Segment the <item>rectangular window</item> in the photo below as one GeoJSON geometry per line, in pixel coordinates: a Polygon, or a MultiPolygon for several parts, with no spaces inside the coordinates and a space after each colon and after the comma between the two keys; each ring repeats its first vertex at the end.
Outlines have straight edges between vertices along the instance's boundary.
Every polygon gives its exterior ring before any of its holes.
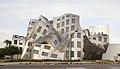
{"type": "Polygon", "coordinates": [[[46,52],[42,52],[43,57],[44,56],[48,56],[48,53],[46,52]]]}
{"type": "Polygon", "coordinates": [[[35,39],[37,36],[35,33],[32,38],[35,39]]]}
{"type": "Polygon", "coordinates": [[[93,37],[93,40],[96,40],[96,37],[93,37]]]}
{"type": "Polygon", "coordinates": [[[51,54],[52,59],[53,58],[57,58],[57,54],[51,54]]]}
{"type": "Polygon", "coordinates": [[[59,19],[56,20],[59,21],[60,21],[60,17],[59,19]]]}
{"type": "Polygon", "coordinates": [[[60,28],[60,23],[57,23],[57,28],[60,28]]]}
{"type": "Polygon", "coordinates": [[[35,54],[38,54],[40,52],[37,50],[33,50],[34,55],[35,54]]]}
{"type": "Polygon", "coordinates": [[[28,42],[28,46],[32,46],[32,42],[28,42]]]}
{"type": "Polygon", "coordinates": [[[71,47],[74,47],[74,42],[72,40],[71,45],[71,47]]]}
{"type": "Polygon", "coordinates": [[[64,20],[62,23],[62,28],[64,25],[64,20]]]}
{"type": "Polygon", "coordinates": [[[98,41],[102,41],[102,37],[100,36],[98,36],[98,41]]]}
{"type": "Polygon", "coordinates": [[[28,48],[27,47],[27,52],[31,52],[32,50],[28,48]]]}
{"type": "Polygon", "coordinates": [[[69,32],[69,27],[66,27],[66,32],[69,32]]]}
{"type": "Polygon", "coordinates": [[[71,31],[75,30],[75,25],[74,25],[72,26],[71,27],[71,31]]]}
{"type": "Polygon", "coordinates": [[[39,28],[38,27],[37,32],[40,32],[42,28],[40,25],[39,28]]]}
{"type": "Polygon", "coordinates": [[[65,18],[63,15],[62,20],[65,18]]]}
{"type": "Polygon", "coordinates": [[[36,22],[31,22],[31,25],[34,25],[35,23],[36,22]]]}
{"type": "Polygon", "coordinates": [[[75,23],[75,19],[72,19],[72,23],[75,23]]]}
{"type": "Polygon", "coordinates": [[[64,29],[62,29],[61,32],[61,34],[64,34],[64,29]]]}
{"type": "Polygon", "coordinates": [[[81,38],[81,33],[77,33],[77,38],[81,38]]]}
{"type": "Polygon", "coordinates": [[[107,42],[107,38],[105,36],[104,38],[104,42],[107,42]]]}
{"type": "Polygon", "coordinates": [[[42,34],[45,35],[47,32],[47,30],[45,28],[42,34]]]}
{"type": "Polygon", "coordinates": [[[66,20],[66,25],[70,24],[69,23],[69,20],[70,19],[66,20]]]}
{"type": "Polygon", "coordinates": [[[81,48],[81,42],[79,41],[77,41],[77,48],[81,48]]]}
{"type": "Polygon", "coordinates": [[[23,45],[23,40],[19,40],[19,45],[23,45]]]}
{"type": "Polygon", "coordinates": [[[71,51],[71,57],[74,57],[74,51],[71,51]]]}
{"type": "Polygon", "coordinates": [[[77,51],[77,57],[81,57],[81,51],[77,51]]]}
{"type": "Polygon", "coordinates": [[[66,17],[70,17],[70,15],[66,15],[66,17]]]}
{"type": "Polygon", "coordinates": [[[57,40],[55,40],[54,43],[56,46],[58,44],[57,40]]]}
{"type": "Polygon", "coordinates": [[[70,51],[66,50],[66,57],[69,57],[69,52],[70,51]]]}
{"type": "Polygon", "coordinates": [[[50,50],[50,46],[45,45],[44,48],[45,49],[46,49],[50,50]]]}
{"type": "Polygon", "coordinates": [[[71,33],[71,38],[74,38],[74,33],[71,33]]]}
{"type": "Polygon", "coordinates": [[[39,44],[34,45],[37,47],[41,47],[41,45],[39,44]]]}
{"type": "Polygon", "coordinates": [[[17,44],[17,40],[14,40],[14,44],[17,44]]]}

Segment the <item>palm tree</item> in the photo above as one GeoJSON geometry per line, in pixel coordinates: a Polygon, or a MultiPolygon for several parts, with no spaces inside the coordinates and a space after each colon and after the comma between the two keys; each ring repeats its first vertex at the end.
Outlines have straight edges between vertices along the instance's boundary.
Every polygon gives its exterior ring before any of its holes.
{"type": "Polygon", "coordinates": [[[6,46],[11,46],[12,41],[11,41],[7,39],[8,40],[6,40],[2,43],[6,43],[6,46]]]}

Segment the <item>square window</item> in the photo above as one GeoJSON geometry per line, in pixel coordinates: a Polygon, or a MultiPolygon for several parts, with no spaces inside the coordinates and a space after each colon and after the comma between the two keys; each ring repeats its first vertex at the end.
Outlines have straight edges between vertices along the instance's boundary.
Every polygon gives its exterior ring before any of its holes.
{"type": "Polygon", "coordinates": [[[69,27],[66,27],[66,32],[69,32],[69,27]]]}
{"type": "Polygon", "coordinates": [[[39,28],[38,27],[37,32],[40,32],[42,28],[40,25],[39,28]]]}
{"type": "Polygon", "coordinates": [[[75,25],[74,25],[72,26],[71,27],[71,31],[75,30],[75,25]]]}
{"type": "Polygon", "coordinates": [[[62,29],[61,32],[61,34],[64,34],[64,29],[62,29]]]}
{"type": "Polygon", "coordinates": [[[72,23],[75,23],[75,19],[72,19],[72,23]]]}
{"type": "Polygon", "coordinates": [[[57,23],[57,28],[60,28],[60,23],[57,23]]]}
{"type": "Polygon", "coordinates": [[[56,20],[59,21],[60,21],[60,17],[59,19],[56,20]]]}
{"type": "Polygon", "coordinates": [[[37,36],[35,33],[32,38],[35,39],[37,36]]]}
{"type": "Polygon", "coordinates": [[[66,20],[66,25],[70,24],[69,23],[69,20],[70,19],[66,20]]]}
{"type": "Polygon", "coordinates": [[[47,30],[45,28],[42,34],[45,35],[47,32],[47,30]]]}
{"type": "Polygon", "coordinates": [[[93,40],[96,40],[96,37],[93,37],[93,40]]]}

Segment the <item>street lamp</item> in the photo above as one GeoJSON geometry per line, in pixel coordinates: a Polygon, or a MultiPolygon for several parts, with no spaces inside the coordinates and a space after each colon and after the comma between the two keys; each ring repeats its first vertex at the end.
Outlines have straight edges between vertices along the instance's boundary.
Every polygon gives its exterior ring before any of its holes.
{"type": "Polygon", "coordinates": [[[77,32],[79,31],[77,30],[76,29],[74,33],[70,35],[69,48],[69,56],[70,64],[72,64],[71,52],[72,50],[72,38],[74,35],[75,32],[77,32]]]}

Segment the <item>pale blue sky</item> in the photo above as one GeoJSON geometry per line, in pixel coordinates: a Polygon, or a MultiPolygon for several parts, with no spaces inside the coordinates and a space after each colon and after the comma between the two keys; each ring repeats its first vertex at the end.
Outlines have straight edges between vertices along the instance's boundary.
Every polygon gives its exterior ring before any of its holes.
{"type": "Polygon", "coordinates": [[[120,43],[120,31],[119,33],[120,27],[120,0],[0,0],[0,35],[0,47],[4,47],[3,42],[5,39],[11,39],[13,34],[24,35],[26,35],[27,23],[28,25],[29,20],[33,18],[34,19],[38,19],[39,15],[42,15],[48,18],[48,19],[52,19],[54,17],[59,16],[65,13],[71,13],[79,15],[81,20],[80,19],[80,24],[83,25],[104,25],[102,24],[109,25],[110,27],[110,42],[113,43],[120,43]]]}

